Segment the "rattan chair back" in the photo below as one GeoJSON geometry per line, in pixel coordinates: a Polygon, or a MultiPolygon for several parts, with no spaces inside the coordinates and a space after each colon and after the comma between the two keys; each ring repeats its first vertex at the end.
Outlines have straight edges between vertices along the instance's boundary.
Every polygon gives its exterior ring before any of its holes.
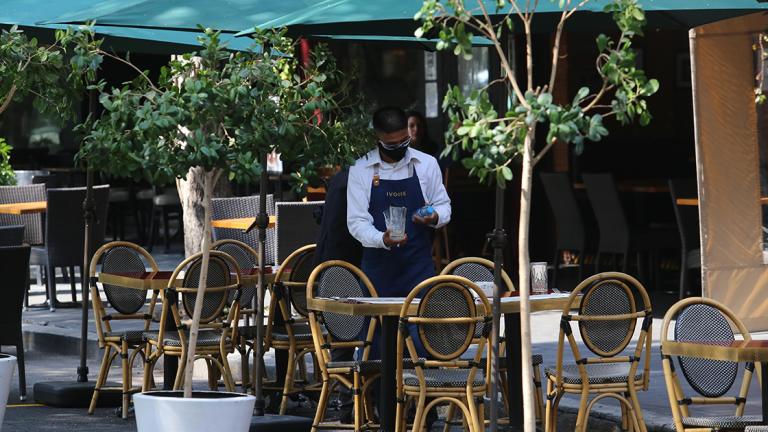
{"type": "Polygon", "coordinates": [[[598,224],[600,234],[599,236],[598,253],[626,253],[630,245],[630,230],[626,215],[620,200],[613,176],[607,173],[594,173],[590,174],[584,173],[582,177],[587,190],[587,194],[598,224]]]}
{"type": "Polygon", "coordinates": [[[317,245],[311,244],[299,248],[287,257],[281,265],[275,277],[274,291],[279,291],[278,297],[288,298],[294,311],[303,317],[308,317],[307,302],[306,304],[307,294],[306,289],[309,278],[314,268],[314,256],[317,245]]]}
{"type": "MultiPolygon", "coordinates": [[[[210,249],[226,253],[234,259],[242,273],[249,272],[258,267],[258,252],[243,242],[231,239],[224,239],[215,242],[210,249]]],[[[255,281],[251,283],[242,284],[241,290],[240,303],[243,308],[250,308],[254,309],[259,306],[252,303],[256,296],[257,289],[255,281]]],[[[235,292],[231,290],[228,301],[230,304],[233,300],[235,292]]]]}
{"type": "Polygon", "coordinates": [[[742,416],[755,364],[749,362],[745,363],[741,385],[736,396],[726,396],[734,387],[738,374],[739,364],[735,362],[705,359],[691,356],[672,356],[665,354],[665,344],[672,342],[706,342],[710,344],[729,345],[738,339],[748,341],[752,339],[748,330],[738,317],[726,306],[713,299],[698,297],[678,301],[666,313],[662,324],[661,337],[661,349],[664,374],[674,419],[679,431],[683,429],[683,417],[689,417],[689,406],[697,404],[707,405],[716,404],[735,405],[735,416],[742,416]],[[686,395],[676,372],[675,362],[677,363],[686,381],[700,397],[693,397],[686,395]],[[670,327],[674,321],[672,339],[670,339],[670,327]]]}
{"type": "Polygon", "coordinates": [[[153,292],[146,313],[138,313],[147,306],[148,291],[144,290],[102,283],[100,292],[96,279],[99,266],[102,273],[121,274],[139,276],[147,271],[157,271],[158,267],[152,256],[140,246],[133,243],[121,241],[116,241],[105,244],[97,250],[91,260],[89,271],[91,282],[91,293],[97,331],[100,341],[103,342],[104,336],[112,331],[110,321],[115,318],[123,320],[133,318],[144,322],[144,330],[148,330],[156,301],[159,292],[153,292]],[[115,313],[108,313],[102,299],[102,293],[115,313]]]}
{"type": "MultiPolygon", "coordinates": [[[[240,271],[236,261],[228,254],[211,249],[209,258],[207,279],[200,322],[201,327],[230,329],[233,333],[231,337],[234,341],[237,336],[236,332],[240,310],[240,271]],[[231,304],[227,303],[230,291],[237,291],[231,304]],[[225,316],[225,308],[229,308],[225,316]]],[[[200,277],[203,266],[203,255],[201,251],[187,258],[178,265],[171,276],[166,290],[163,294],[163,307],[159,329],[158,340],[163,340],[165,331],[167,314],[171,313],[180,332],[180,336],[184,341],[185,337],[181,331],[184,327],[178,305],[178,301],[168,301],[172,299],[179,300],[187,317],[192,318],[200,277]]]]}
{"type": "MultiPolygon", "coordinates": [[[[24,242],[33,245],[39,245],[44,243],[44,233],[42,223],[42,215],[37,213],[20,215],[0,214],[0,225],[4,226],[11,225],[22,225],[26,227],[24,235],[24,242]]],[[[44,184],[34,184],[36,185],[16,186],[0,186],[0,204],[6,204],[28,202],[46,201],[46,188],[44,184]]]]}
{"type": "Polygon", "coordinates": [[[586,365],[596,363],[631,363],[630,377],[637,376],[640,363],[643,363],[642,386],[645,390],[648,384],[650,367],[651,329],[653,319],[650,299],[643,285],[633,277],[623,273],[607,272],[595,275],[581,282],[572,292],[567,304],[563,309],[558,345],[557,374],[557,381],[561,383],[562,377],[564,343],[567,340],[582,377],[588,376],[586,365]],[[579,334],[586,347],[598,357],[585,357],[580,349],[572,326],[574,322],[578,323],[579,334]],[[642,328],[635,339],[635,330],[639,321],[642,328]],[[630,349],[632,354],[619,356],[625,349],[630,349]],[[576,309],[579,299],[581,305],[576,309]],[[632,348],[633,338],[635,344],[632,348]]]}
{"type": "MultiPolygon", "coordinates": [[[[367,360],[370,342],[372,340],[376,324],[374,319],[369,319],[365,317],[317,311],[309,311],[309,320],[312,331],[316,352],[322,354],[317,358],[320,362],[321,369],[325,369],[325,364],[331,361],[331,350],[338,348],[363,348],[362,360],[367,360]]],[[[375,289],[366,275],[358,268],[344,261],[332,260],[318,265],[311,274],[307,283],[307,298],[324,297],[328,298],[377,297],[375,289]]]]}
{"type": "MultiPolygon", "coordinates": [[[[260,195],[254,195],[253,196],[222,198],[213,198],[212,203],[213,220],[221,219],[244,218],[255,217],[259,214],[260,195]]],[[[258,229],[254,229],[248,233],[244,233],[242,229],[219,228],[213,228],[213,240],[231,239],[240,241],[258,251],[258,229]]],[[[267,228],[266,241],[264,254],[265,264],[273,266],[276,262],[275,257],[276,231],[274,228],[267,228]]],[[[275,215],[275,206],[272,193],[267,195],[266,209],[268,215],[275,215]]]]}

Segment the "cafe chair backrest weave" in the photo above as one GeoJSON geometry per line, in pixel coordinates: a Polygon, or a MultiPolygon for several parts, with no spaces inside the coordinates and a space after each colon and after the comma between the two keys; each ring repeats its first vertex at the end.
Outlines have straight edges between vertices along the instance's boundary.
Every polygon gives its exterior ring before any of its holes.
{"type": "MultiPolygon", "coordinates": [[[[213,220],[243,218],[253,218],[257,217],[259,212],[260,196],[255,195],[251,196],[222,198],[214,198],[212,201],[213,220]]],[[[258,250],[258,229],[254,229],[248,233],[244,233],[242,229],[218,228],[213,228],[213,240],[231,239],[240,241],[248,245],[254,249],[258,250]]],[[[275,252],[276,232],[275,228],[268,228],[266,233],[265,252],[265,264],[274,266],[275,262],[274,250],[275,252]]],[[[268,215],[275,215],[275,207],[272,193],[267,195],[266,209],[268,215]]]]}
{"type": "MultiPolygon", "coordinates": [[[[367,297],[371,295],[368,288],[369,283],[361,278],[361,272],[357,272],[344,262],[332,265],[324,266],[314,282],[317,297],[336,297],[340,298],[367,297]]],[[[346,315],[342,314],[323,312],[321,316],[325,327],[335,340],[344,342],[356,340],[363,330],[368,320],[363,316],[346,315]]]]}
{"type": "MultiPolygon", "coordinates": [[[[225,253],[233,258],[242,272],[254,269],[258,267],[258,253],[248,245],[239,241],[230,239],[216,241],[212,246],[212,249],[225,253]]],[[[251,303],[255,297],[257,288],[255,282],[242,285],[241,290],[240,304],[244,307],[250,307],[251,303]]],[[[228,301],[229,304],[233,301],[234,291],[230,291],[228,301]]]]}
{"type": "Polygon", "coordinates": [[[304,317],[308,317],[306,285],[314,268],[314,256],[316,248],[314,244],[301,247],[295,251],[283,262],[276,278],[278,282],[283,284],[295,312],[304,317]],[[284,268],[289,272],[286,280],[285,276],[284,268]]]}
{"type": "MultiPolygon", "coordinates": [[[[632,315],[636,313],[635,299],[631,289],[624,280],[610,278],[596,283],[585,289],[579,313],[582,317],[599,316],[611,316],[632,315]]],[[[632,338],[637,320],[635,316],[626,319],[588,320],[579,320],[579,326],[581,335],[586,346],[594,353],[603,357],[608,357],[618,354],[626,348],[632,338]]]]}
{"type": "MultiPolygon", "coordinates": [[[[106,250],[101,257],[102,268],[102,272],[109,273],[133,273],[140,274],[146,270],[147,266],[140,253],[134,248],[126,246],[115,246],[106,250]]],[[[112,307],[121,314],[132,314],[138,312],[145,304],[148,292],[144,290],[140,290],[122,287],[115,285],[103,284],[103,290],[107,299],[112,307]]]]}
{"type": "MultiPolygon", "coordinates": [[[[220,290],[214,291],[209,288],[231,286],[231,274],[233,271],[225,260],[218,256],[211,256],[209,262],[206,290],[203,301],[203,307],[200,322],[204,324],[210,323],[219,319],[224,308],[227,304],[229,290],[220,290]]],[[[202,268],[202,256],[200,259],[193,261],[186,269],[181,287],[186,288],[198,288],[200,275],[202,268]]],[[[182,302],[184,310],[188,317],[192,317],[197,294],[193,292],[182,292],[182,302]]]]}

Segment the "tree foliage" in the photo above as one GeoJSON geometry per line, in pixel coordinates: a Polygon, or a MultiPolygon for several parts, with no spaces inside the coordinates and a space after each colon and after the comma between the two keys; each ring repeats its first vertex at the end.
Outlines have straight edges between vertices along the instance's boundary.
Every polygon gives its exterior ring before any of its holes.
{"type": "Polygon", "coordinates": [[[304,170],[309,171],[322,164],[333,164],[351,160],[364,150],[366,132],[361,132],[362,114],[343,104],[347,95],[344,79],[326,50],[321,47],[314,51],[311,66],[302,72],[292,52],[295,44],[281,32],[261,33],[255,36],[257,44],[274,49],[229,52],[219,39],[219,33],[206,28],[200,51],[176,58],[163,68],[157,83],[151,82],[144,73],[120,88],[105,91],[103,82],[96,87],[101,91],[99,100],[105,111],[100,119],[88,119],[81,128],[86,134],[79,156],[112,175],[148,178],[154,184],[163,184],[185,176],[190,168],[199,167],[207,171],[228,172],[231,179],[250,181],[260,174],[259,155],[276,150],[287,160],[298,161],[304,170]]]}
{"type": "Polygon", "coordinates": [[[30,94],[35,96],[33,102],[36,110],[62,120],[74,119],[78,110],[75,105],[80,99],[88,82],[93,79],[104,57],[95,54],[99,49],[101,42],[95,39],[92,29],[86,26],[76,29],[56,30],[55,41],[52,45],[41,45],[36,38],[30,38],[15,25],[9,30],[1,30],[0,35],[0,102],[0,114],[7,109],[11,102],[20,100],[30,94]]]}
{"type": "Polygon", "coordinates": [[[644,72],[636,67],[636,55],[632,45],[633,39],[642,34],[645,15],[637,0],[616,0],[605,7],[605,12],[611,14],[619,32],[618,39],[601,34],[596,39],[598,54],[595,64],[601,80],[600,88],[581,87],[571,101],[558,103],[553,97],[560,39],[566,20],[590,1],[582,1],[575,5],[569,0],[560,0],[561,18],[557,29],[550,81],[538,84],[533,82],[530,29],[535,12],[535,3],[497,0],[495,10],[489,11],[481,0],[426,0],[416,17],[424,22],[416,35],[436,29],[442,42],[437,47],[444,49],[452,48],[455,54],[471,58],[471,38],[476,34],[491,39],[502,64],[502,76],[491,85],[504,85],[511,94],[511,107],[505,112],[498,112],[489,100],[487,89],[476,90],[465,96],[459,87],[450,88],[444,100],[443,108],[449,117],[451,126],[447,133],[447,151],[459,155],[458,149],[470,150],[473,156],[463,159],[463,164],[482,180],[494,180],[503,185],[512,179],[511,162],[522,155],[526,136],[540,126],[546,128],[546,138],[541,150],[533,156],[535,165],[556,141],[574,144],[576,153],[581,153],[585,141],[598,141],[609,133],[603,123],[606,117],[614,117],[623,125],[635,120],[646,126],[652,119],[645,100],[659,89],[658,81],[646,77],[644,72]],[[527,85],[521,86],[511,65],[507,63],[501,40],[504,29],[514,30],[518,23],[522,23],[526,35],[528,60],[526,66],[527,85]]]}

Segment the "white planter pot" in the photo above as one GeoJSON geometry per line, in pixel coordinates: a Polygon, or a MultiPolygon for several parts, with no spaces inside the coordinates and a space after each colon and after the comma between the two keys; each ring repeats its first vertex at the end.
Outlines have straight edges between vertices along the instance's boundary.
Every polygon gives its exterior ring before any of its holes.
{"type": "Polygon", "coordinates": [[[155,391],[133,395],[138,432],[174,431],[195,432],[208,432],[218,430],[230,432],[247,432],[250,427],[255,400],[255,396],[235,393],[200,391],[193,392],[193,398],[184,399],[182,391],[155,391]]]}
{"type": "Polygon", "coordinates": [[[11,384],[17,360],[14,356],[0,354],[0,429],[2,429],[2,424],[6,407],[8,400],[11,384]]]}

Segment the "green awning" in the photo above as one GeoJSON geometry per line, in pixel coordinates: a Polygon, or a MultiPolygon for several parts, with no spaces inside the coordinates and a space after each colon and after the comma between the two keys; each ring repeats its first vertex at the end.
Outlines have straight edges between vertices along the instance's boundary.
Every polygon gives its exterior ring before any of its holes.
{"type": "MultiPolygon", "coordinates": [[[[45,42],[52,42],[54,29],[68,27],[64,24],[40,24],[62,16],[66,16],[78,11],[89,10],[96,14],[106,14],[128,6],[140,3],[144,0],[51,0],[47,1],[35,0],[3,0],[0,9],[0,27],[8,28],[13,25],[17,25],[27,33],[45,42]]],[[[179,31],[156,29],[98,25],[93,28],[98,35],[105,39],[103,47],[108,50],[117,52],[128,51],[139,53],[170,54],[188,52],[201,46],[197,40],[201,33],[195,28],[191,31],[179,31]]],[[[221,35],[222,42],[227,44],[228,48],[235,50],[246,50],[253,44],[248,38],[235,38],[231,33],[221,35]]]]}
{"type": "MultiPolygon", "coordinates": [[[[353,41],[371,43],[377,43],[394,44],[398,43],[411,44],[418,43],[429,49],[433,49],[439,39],[418,38],[414,36],[390,36],[368,35],[321,35],[314,34],[306,36],[308,39],[326,41],[353,41]]],[[[474,46],[492,46],[493,42],[486,38],[476,36],[471,39],[474,46]]]]}

